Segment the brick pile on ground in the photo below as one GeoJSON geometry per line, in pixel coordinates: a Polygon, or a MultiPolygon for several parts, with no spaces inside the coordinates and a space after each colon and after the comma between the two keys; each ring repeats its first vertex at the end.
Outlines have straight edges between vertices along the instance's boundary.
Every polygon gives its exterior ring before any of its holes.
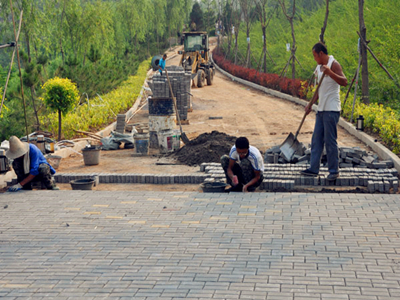
{"type": "Polygon", "coordinates": [[[199,164],[212,162],[219,163],[221,156],[225,154],[229,154],[231,147],[234,145],[237,138],[217,131],[213,131],[210,133],[206,133],[199,135],[196,139],[192,140],[188,143],[176,151],[166,155],[167,156],[175,159],[187,165],[192,166],[201,165],[199,164]]]}
{"type": "MultiPolygon", "coordinates": [[[[361,149],[358,147],[340,147],[339,150],[340,154],[339,159],[339,168],[364,167],[372,169],[380,169],[393,168],[393,161],[389,160],[379,160],[378,155],[361,149]]],[[[264,157],[264,163],[284,164],[288,163],[299,165],[310,164],[310,158],[311,150],[310,146],[306,147],[303,144],[299,151],[294,154],[292,160],[289,162],[281,155],[281,151],[278,145],[266,150],[264,157]]],[[[320,162],[326,167],[327,160],[325,148],[320,162]]]]}

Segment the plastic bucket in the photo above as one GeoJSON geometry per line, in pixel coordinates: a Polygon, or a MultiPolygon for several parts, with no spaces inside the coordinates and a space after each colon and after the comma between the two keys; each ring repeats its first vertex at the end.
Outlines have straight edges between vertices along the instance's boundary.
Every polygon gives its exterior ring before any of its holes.
{"type": "Polygon", "coordinates": [[[92,190],[92,188],[94,184],[94,180],[92,179],[81,179],[77,180],[74,180],[70,181],[70,184],[73,190],[92,190]]]}
{"type": "Polygon", "coordinates": [[[94,147],[87,147],[82,149],[83,156],[85,165],[97,165],[99,164],[100,156],[100,148],[94,147]]]}
{"type": "Polygon", "coordinates": [[[159,116],[155,116],[149,115],[149,131],[154,131],[171,130],[176,128],[176,116],[174,115],[159,116]]]}
{"type": "Polygon", "coordinates": [[[158,134],[158,140],[160,153],[165,153],[172,152],[173,150],[173,138],[174,132],[171,130],[163,130],[165,131],[160,131],[158,134]]]}
{"type": "Polygon", "coordinates": [[[149,131],[149,148],[156,149],[160,148],[159,147],[158,138],[158,132],[156,131],[149,131]]]}
{"type": "Polygon", "coordinates": [[[134,137],[135,149],[135,153],[139,155],[146,155],[148,154],[149,142],[149,135],[147,134],[136,134],[134,137]]]}

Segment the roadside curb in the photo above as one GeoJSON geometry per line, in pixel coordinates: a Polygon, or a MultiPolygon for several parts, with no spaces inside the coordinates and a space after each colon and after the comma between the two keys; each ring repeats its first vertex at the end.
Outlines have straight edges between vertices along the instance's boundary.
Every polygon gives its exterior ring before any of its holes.
{"type": "MultiPolygon", "coordinates": [[[[392,160],[397,171],[400,172],[400,158],[387,148],[379,142],[375,142],[374,138],[363,132],[359,131],[350,123],[341,117],[340,116],[339,125],[349,133],[360,140],[376,152],[381,158],[385,159],[390,159],[392,160]]],[[[281,92],[266,88],[254,83],[234,76],[219,67],[214,61],[211,54],[211,59],[216,67],[216,69],[224,75],[232,80],[242,84],[253,88],[263,92],[270,95],[304,106],[305,106],[309,103],[307,101],[285,94],[281,92]]],[[[317,106],[313,104],[313,110],[317,112],[317,106]]]]}

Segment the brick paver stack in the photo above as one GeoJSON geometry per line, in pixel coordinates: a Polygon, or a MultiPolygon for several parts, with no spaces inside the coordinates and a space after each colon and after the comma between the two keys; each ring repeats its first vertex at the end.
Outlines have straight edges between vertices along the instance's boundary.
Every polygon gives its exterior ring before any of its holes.
{"type": "MultiPolygon", "coordinates": [[[[188,120],[188,110],[190,107],[190,90],[191,74],[188,72],[184,72],[184,68],[177,66],[166,66],[167,69],[173,92],[177,102],[177,106],[179,113],[180,119],[184,121],[188,120]]],[[[153,77],[153,82],[151,88],[153,93],[153,97],[162,98],[167,97],[171,97],[166,75],[161,75],[157,72],[153,77]]]]}

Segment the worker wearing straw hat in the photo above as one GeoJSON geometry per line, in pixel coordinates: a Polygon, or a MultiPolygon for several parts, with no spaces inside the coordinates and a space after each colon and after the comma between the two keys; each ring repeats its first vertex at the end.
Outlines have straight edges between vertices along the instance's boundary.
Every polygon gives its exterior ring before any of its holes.
{"type": "Polygon", "coordinates": [[[15,192],[22,189],[27,190],[32,190],[31,181],[40,181],[48,190],[58,190],[51,175],[56,173],[54,169],[53,169],[37,146],[23,142],[16,136],[10,136],[9,143],[10,147],[6,154],[8,158],[13,160],[12,166],[17,176],[18,183],[10,187],[8,191],[15,192]]]}

